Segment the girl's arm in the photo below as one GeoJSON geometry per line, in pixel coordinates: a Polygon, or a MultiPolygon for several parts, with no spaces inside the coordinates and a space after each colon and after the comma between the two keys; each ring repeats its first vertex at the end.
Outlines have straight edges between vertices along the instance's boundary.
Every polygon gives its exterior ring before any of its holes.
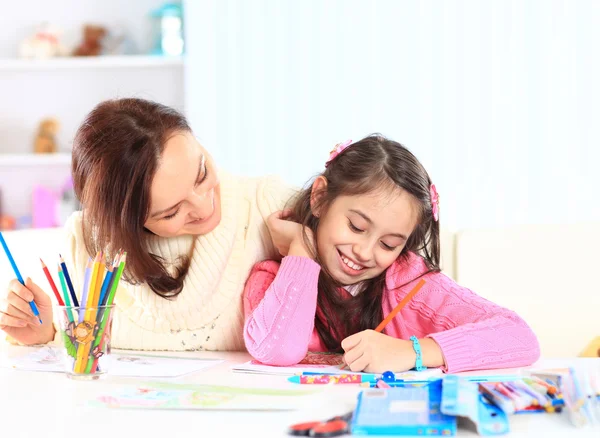
{"type": "MultiPolygon", "coordinates": [[[[425,276],[427,282],[420,293],[413,297],[413,302],[402,312],[404,329],[408,335],[432,339],[439,345],[444,359],[446,372],[457,372],[471,370],[528,366],[539,359],[540,351],[537,339],[530,327],[514,312],[491,302],[462,287],[441,273],[432,273],[425,276]]],[[[398,299],[402,298],[412,286],[410,284],[400,290],[398,299]]]]}
{"type": "Polygon", "coordinates": [[[301,361],[306,355],[314,327],[317,299],[318,281],[320,266],[308,257],[291,255],[283,258],[281,266],[277,262],[269,261],[258,263],[252,270],[244,290],[244,311],[245,315],[244,338],[247,351],[257,360],[268,365],[284,366],[293,365],[301,361]]]}

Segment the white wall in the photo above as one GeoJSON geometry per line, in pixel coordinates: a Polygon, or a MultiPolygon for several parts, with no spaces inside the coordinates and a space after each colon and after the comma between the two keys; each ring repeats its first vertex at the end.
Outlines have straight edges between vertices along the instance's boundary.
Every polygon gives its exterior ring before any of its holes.
{"type": "Polygon", "coordinates": [[[222,166],[236,172],[249,174],[280,173],[293,183],[301,183],[321,168],[333,144],[348,138],[356,140],[371,132],[381,132],[407,145],[425,164],[440,190],[443,225],[458,228],[523,223],[552,223],[600,219],[598,162],[600,131],[600,51],[600,3],[591,0],[487,2],[473,1],[398,1],[318,0],[294,1],[192,0],[186,2],[188,41],[187,112],[198,134],[222,166]]]}

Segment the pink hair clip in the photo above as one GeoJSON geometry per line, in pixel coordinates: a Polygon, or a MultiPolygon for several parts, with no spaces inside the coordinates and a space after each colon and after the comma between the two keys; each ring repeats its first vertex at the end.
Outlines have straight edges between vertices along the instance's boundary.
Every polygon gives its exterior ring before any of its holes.
{"type": "Polygon", "coordinates": [[[330,153],[329,159],[327,161],[325,165],[327,168],[329,164],[343,151],[352,144],[352,140],[346,140],[345,142],[339,143],[335,146],[335,147],[330,153]]]}
{"type": "Polygon", "coordinates": [[[434,221],[438,221],[439,217],[439,195],[434,184],[431,184],[430,189],[430,194],[432,209],[432,216],[433,214],[434,221]]]}

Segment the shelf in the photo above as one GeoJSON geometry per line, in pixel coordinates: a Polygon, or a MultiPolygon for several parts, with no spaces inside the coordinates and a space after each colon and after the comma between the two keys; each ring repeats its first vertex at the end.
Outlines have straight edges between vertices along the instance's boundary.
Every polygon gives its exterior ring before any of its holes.
{"type": "Polygon", "coordinates": [[[23,167],[38,166],[54,166],[59,165],[66,166],[70,166],[71,160],[71,153],[41,154],[31,154],[0,154],[0,167],[13,166],[23,167]]]}
{"type": "Polygon", "coordinates": [[[109,56],[87,57],[72,57],[54,58],[42,60],[24,59],[0,59],[0,71],[4,70],[9,71],[27,71],[44,70],[67,69],[88,69],[111,68],[149,68],[172,67],[182,67],[184,63],[184,57],[140,55],[130,55],[126,56],[109,56]]]}

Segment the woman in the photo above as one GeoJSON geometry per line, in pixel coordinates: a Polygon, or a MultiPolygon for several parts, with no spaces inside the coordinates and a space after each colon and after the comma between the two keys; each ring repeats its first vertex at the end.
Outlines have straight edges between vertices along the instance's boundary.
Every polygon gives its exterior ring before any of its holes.
{"type": "MultiPolygon", "coordinates": [[[[139,99],[122,99],[102,102],[88,116],[77,132],[73,147],[72,171],[76,193],[84,209],[73,215],[67,223],[69,262],[77,290],[81,290],[82,278],[89,255],[102,250],[108,260],[120,249],[127,251],[125,282],[116,293],[112,343],[115,348],[150,350],[242,350],[244,346],[242,334],[243,318],[241,295],[248,273],[255,262],[278,255],[264,220],[272,213],[280,209],[295,192],[276,178],[236,178],[218,170],[207,151],[195,139],[185,118],[173,109],[156,103],[139,99]]],[[[25,344],[47,343],[55,337],[50,297],[28,279],[24,287],[14,279],[0,302],[0,328],[16,341],[25,344]],[[28,302],[36,300],[43,323],[33,318],[28,302]]]]}

